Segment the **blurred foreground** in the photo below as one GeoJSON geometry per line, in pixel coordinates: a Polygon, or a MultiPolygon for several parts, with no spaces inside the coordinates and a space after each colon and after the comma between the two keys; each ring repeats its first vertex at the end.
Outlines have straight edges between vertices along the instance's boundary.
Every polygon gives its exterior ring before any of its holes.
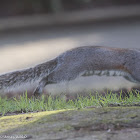
{"type": "Polygon", "coordinates": [[[21,136],[26,139],[36,140],[41,139],[49,140],[53,139],[74,140],[130,140],[139,140],[140,138],[140,108],[138,107],[117,107],[119,108],[111,107],[106,107],[102,108],[94,108],[78,110],[66,110],[38,112],[37,113],[23,114],[11,116],[5,116],[0,118],[0,130],[1,138],[3,138],[7,136],[10,136],[14,138],[18,136],[21,136]]]}

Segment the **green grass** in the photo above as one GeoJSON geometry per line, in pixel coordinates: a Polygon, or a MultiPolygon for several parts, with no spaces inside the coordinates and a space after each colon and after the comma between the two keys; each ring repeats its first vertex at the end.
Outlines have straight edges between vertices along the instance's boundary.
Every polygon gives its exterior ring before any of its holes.
{"type": "Polygon", "coordinates": [[[10,99],[6,98],[1,98],[0,96],[0,115],[2,116],[7,114],[8,113],[24,113],[38,111],[48,111],[52,110],[69,109],[79,109],[89,107],[98,107],[117,106],[127,106],[140,105],[140,93],[136,91],[131,91],[128,93],[129,97],[127,96],[126,96],[122,98],[122,93],[118,94],[110,92],[106,93],[106,95],[104,96],[97,94],[99,93],[94,94],[90,93],[86,96],[87,97],[78,95],[79,96],[75,99],[66,101],[65,99],[60,96],[55,97],[51,96],[48,96],[46,99],[43,95],[39,98],[41,99],[28,98],[26,93],[22,96],[19,97],[19,99],[15,98],[10,99]]]}

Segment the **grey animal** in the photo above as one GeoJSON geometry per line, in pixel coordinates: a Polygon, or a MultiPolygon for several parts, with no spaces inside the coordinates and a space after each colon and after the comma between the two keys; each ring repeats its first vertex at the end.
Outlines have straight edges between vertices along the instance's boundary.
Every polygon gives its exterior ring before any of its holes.
{"type": "Polygon", "coordinates": [[[31,68],[26,69],[0,75],[0,91],[6,92],[10,89],[16,88],[19,86],[24,86],[24,84],[35,84],[37,85],[35,89],[33,95],[37,96],[41,95],[45,86],[49,84],[62,82],[63,81],[68,81],[73,80],[79,76],[89,76],[96,75],[103,76],[101,75],[114,76],[122,76],[126,79],[132,82],[139,83],[140,81],[140,51],[137,49],[124,49],[112,48],[97,46],[86,46],[84,47],[80,47],[69,50],[63,53],[54,59],[31,68]]]}

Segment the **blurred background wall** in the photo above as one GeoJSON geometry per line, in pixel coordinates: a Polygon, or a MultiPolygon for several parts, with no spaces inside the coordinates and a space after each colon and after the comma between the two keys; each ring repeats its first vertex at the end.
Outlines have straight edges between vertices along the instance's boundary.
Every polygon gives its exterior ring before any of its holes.
{"type": "Polygon", "coordinates": [[[82,10],[92,10],[98,8],[108,8],[112,7],[129,6],[135,6],[139,4],[140,4],[140,1],[138,0],[99,0],[26,0],[22,1],[16,0],[9,1],[11,0],[1,0],[0,9],[0,17],[2,18],[6,18],[10,16],[22,16],[29,15],[48,14],[52,14],[57,13],[57,14],[61,12],[61,13],[66,12],[82,10]]]}
{"type": "MultiPolygon", "coordinates": [[[[140,0],[71,0],[26,0],[22,1],[16,0],[1,0],[0,5],[0,74],[15,70],[30,67],[42,62],[46,61],[55,57],[61,53],[71,48],[82,46],[94,45],[103,46],[123,48],[140,48],[140,0]]],[[[108,88],[117,90],[117,89],[125,87],[129,89],[135,85],[119,77],[111,77],[111,78],[104,76],[103,77],[93,76],[94,77],[79,78],[74,81],[63,83],[56,85],[50,85],[46,87],[48,92],[54,93],[55,92],[67,92],[67,93],[80,91],[85,90],[108,88]]]]}

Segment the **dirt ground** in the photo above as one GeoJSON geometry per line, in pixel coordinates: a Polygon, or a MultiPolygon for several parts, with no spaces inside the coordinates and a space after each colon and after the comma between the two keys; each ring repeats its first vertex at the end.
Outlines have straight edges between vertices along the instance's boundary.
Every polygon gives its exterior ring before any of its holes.
{"type": "Polygon", "coordinates": [[[11,116],[4,116],[0,118],[0,139],[4,139],[5,136],[8,139],[12,139],[9,137],[21,137],[26,139],[49,140],[127,140],[140,140],[140,107],[109,107],[107,108],[95,108],[75,110],[69,110],[51,111],[32,113],[15,115],[11,116]]]}

